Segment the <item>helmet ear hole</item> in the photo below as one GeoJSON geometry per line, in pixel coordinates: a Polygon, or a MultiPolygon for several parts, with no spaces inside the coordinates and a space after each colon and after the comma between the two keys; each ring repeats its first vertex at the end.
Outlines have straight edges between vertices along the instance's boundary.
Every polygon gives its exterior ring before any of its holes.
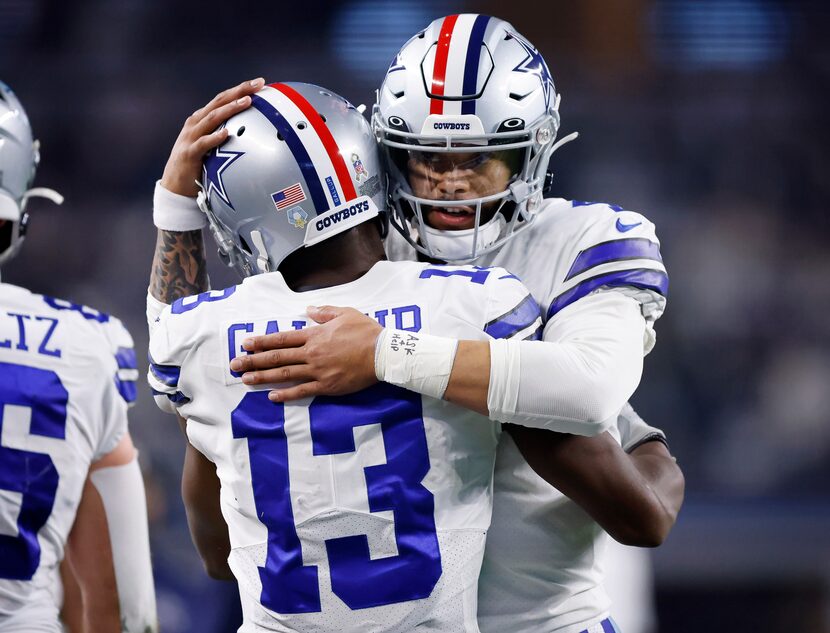
{"type": "MultiPolygon", "coordinates": [[[[520,118],[510,118],[502,122],[498,127],[497,132],[507,132],[514,131],[523,130],[525,126],[524,120],[520,118]]],[[[513,96],[511,93],[511,98],[513,96]]]]}
{"type": "Polygon", "coordinates": [[[239,238],[240,246],[248,255],[252,255],[252,252],[250,247],[248,243],[242,235],[240,233],[239,238]]]}

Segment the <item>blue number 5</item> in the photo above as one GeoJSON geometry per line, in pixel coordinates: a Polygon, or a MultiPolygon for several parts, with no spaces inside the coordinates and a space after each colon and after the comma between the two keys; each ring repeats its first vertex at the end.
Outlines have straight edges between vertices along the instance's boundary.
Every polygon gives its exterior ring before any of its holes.
{"type": "MultiPolygon", "coordinates": [[[[23,494],[17,522],[18,536],[0,535],[0,578],[30,581],[39,566],[41,552],[37,534],[48,520],[53,508],[59,477],[51,458],[43,453],[0,447],[0,489],[23,494]]],[[[0,362],[0,433],[2,433],[3,419],[9,404],[31,409],[30,433],[52,438],[65,439],[66,413],[68,395],[56,372],[31,367],[0,362]]]]}
{"type": "MultiPolygon", "coordinates": [[[[394,512],[397,556],[371,560],[366,535],[333,538],[326,541],[333,592],[353,610],[425,598],[430,595],[442,572],[441,559],[434,520],[434,496],[420,483],[429,471],[429,458],[419,395],[382,383],[353,395],[338,398],[318,397],[309,406],[313,451],[316,456],[354,452],[353,427],[380,422],[386,451],[387,463],[364,468],[371,512],[390,511],[394,512]]],[[[283,406],[270,403],[265,392],[247,393],[232,415],[233,437],[248,437],[252,478],[257,514],[268,530],[268,550],[265,567],[260,569],[263,605],[279,613],[320,612],[320,597],[316,566],[302,566],[302,553],[292,514],[283,406]]]]}

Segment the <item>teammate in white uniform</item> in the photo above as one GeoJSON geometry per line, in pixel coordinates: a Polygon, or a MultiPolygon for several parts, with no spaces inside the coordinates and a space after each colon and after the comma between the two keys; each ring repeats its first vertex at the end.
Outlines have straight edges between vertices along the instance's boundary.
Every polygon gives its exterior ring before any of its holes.
{"type": "MultiPolygon", "coordinates": [[[[411,39],[396,57],[381,88],[373,122],[387,153],[397,225],[409,243],[393,232],[388,250],[392,258],[414,259],[413,246],[425,256],[442,261],[473,261],[481,265],[501,265],[522,277],[540,304],[546,321],[543,344],[484,345],[447,344],[448,353],[454,355],[454,366],[445,397],[505,421],[544,426],[552,430],[592,435],[608,427],[639,380],[643,356],[654,344],[653,324],[663,311],[668,283],[653,225],[641,215],[611,205],[542,199],[548,160],[555,146],[559,121],[558,101],[548,69],[539,53],[507,23],[487,16],[462,15],[442,18],[411,39]]],[[[608,601],[601,588],[601,530],[578,508],[534,474],[509,439],[500,446],[494,529],[482,578],[481,621],[484,630],[579,631],[594,626],[607,627],[608,601]],[[526,521],[516,524],[516,514],[526,514],[526,521]]],[[[273,394],[275,402],[318,393],[345,393],[372,378],[349,369],[375,350],[378,327],[352,311],[327,309],[308,312],[319,321],[333,319],[329,328],[259,339],[248,350],[305,346],[276,361],[267,354],[236,360],[235,369],[242,371],[277,366],[282,374],[311,381],[273,394]],[[341,330],[352,334],[341,348],[322,351],[313,338],[336,337],[341,330]]],[[[673,522],[682,494],[682,477],[662,447],[658,450],[664,469],[647,474],[670,484],[661,490],[670,501],[657,535],[648,534],[641,544],[658,543],[673,522]]],[[[269,381],[268,370],[250,375],[251,384],[269,381]]],[[[387,343],[383,333],[376,344],[381,351],[387,343]]],[[[396,382],[418,391],[415,383],[396,382]]],[[[390,377],[376,367],[379,379],[390,377]]]]}
{"type": "MultiPolygon", "coordinates": [[[[174,408],[185,419],[189,443],[214,465],[221,485],[220,506],[229,531],[229,565],[239,583],[244,615],[243,631],[475,631],[478,578],[491,511],[493,469],[500,425],[467,409],[382,383],[347,397],[313,399],[286,405],[271,403],[267,389],[250,388],[227,365],[241,352],[240,341],[251,334],[298,330],[309,323],[303,316],[309,301],[335,301],[354,305],[380,323],[397,328],[389,357],[428,351],[432,332],[468,339],[537,339],[541,330],[540,309],[521,282],[502,268],[448,267],[415,262],[386,263],[376,218],[385,193],[378,182],[379,159],[367,121],[344,99],[309,84],[271,84],[254,95],[251,109],[227,120],[228,140],[205,158],[201,204],[224,255],[250,277],[238,286],[179,299],[152,320],[150,383],[163,409],[174,408]]],[[[432,380],[446,383],[451,367],[433,367],[432,380]]],[[[190,518],[197,546],[201,527],[190,518]]]]}
{"type": "MultiPolygon", "coordinates": [[[[0,284],[0,630],[7,632],[61,632],[58,616],[60,593],[57,569],[65,554],[83,591],[83,611],[86,627],[97,632],[134,631],[156,631],[155,603],[150,562],[144,489],[127,426],[127,409],[136,399],[137,364],[132,339],[118,319],[88,307],[33,293],[16,285],[0,284]]],[[[39,158],[26,115],[14,94],[0,82],[0,263],[8,260],[19,248],[27,226],[26,199],[38,195],[60,202],[60,196],[51,190],[29,189],[39,158]]]]}

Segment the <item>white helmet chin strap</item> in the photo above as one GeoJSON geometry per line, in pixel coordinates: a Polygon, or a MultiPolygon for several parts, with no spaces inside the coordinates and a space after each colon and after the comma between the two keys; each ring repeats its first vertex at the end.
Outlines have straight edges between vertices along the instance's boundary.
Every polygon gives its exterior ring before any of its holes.
{"type": "Polygon", "coordinates": [[[25,221],[26,217],[25,209],[29,198],[38,197],[45,198],[60,206],[64,202],[64,197],[56,191],[46,188],[33,188],[25,192],[21,198],[19,205],[20,217],[14,220],[10,220],[12,223],[12,238],[6,249],[0,252],[0,265],[13,258],[19,251],[24,240],[24,235],[20,234],[19,224],[25,221]]]}
{"type": "Polygon", "coordinates": [[[25,209],[25,203],[29,198],[38,197],[47,199],[60,206],[64,201],[64,197],[56,191],[48,188],[37,187],[30,189],[24,193],[21,202],[21,207],[25,209]]]}
{"type": "MultiPolygon", "coordinates": [[[[457,261],[466,259],[472,261],[473,244],[476,228],[453,231],[436,229],[425,224],[417,225],[417,219],[412,219],[419,233],[426,236],[421,239],[428,244],[433,253],[442,259],[457,261]]],[[[476,248],[477,254],[495,242],[501,234],[506,224],[506,220],[502,214],[497,212],[493,218],[479,227],[476,248]]]]}

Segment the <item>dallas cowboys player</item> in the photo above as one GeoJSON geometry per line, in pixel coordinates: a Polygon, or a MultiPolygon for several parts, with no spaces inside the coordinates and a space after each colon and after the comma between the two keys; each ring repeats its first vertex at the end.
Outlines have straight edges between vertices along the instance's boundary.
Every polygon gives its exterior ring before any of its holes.
{"type": "MultiPolygon", "coordinates": [[[[127,409],[136,398],[137,369],[131,336],[117,319],[88,307],[34,293],[11,284],[0,284],[0,630],[7,632],[60,632],[57,609],[59,600],[58,564],[66,557],[83,592],[83,617],[88,631],[156,631],[155,600],[150,562],[145,495],[135,451],[127,429],[127,409]]],[[[8,261],[20,248],[28,222],[26,204],[30,197],[44,197],[58,203],[63,200],[54,190],[30,188],[40,156],[26,114],[16,96],[0,81],[0,265],[8,261]]]]}
{"type": "MultiPolygon", "coordinates": [[[[542,55],[507,23],[488,16],[464,15],[441,18],[407,42],[389,69],[373,119],[387,153],[397,229],[420,254],[434,260],[503,265],[525,279],[546,311],[545,344],[445,341],[446,362],[453,368],[444,397],[507,422],[519,422],[571,433],[593,434],[606,428],[639,380],[643,356],[654,344],[653,323],[664,310],[667,280],[653,226],[644,216],[611,205],[542,199],[548,159],[555,148],[573,137],[554,143],[559,124],[558,99],[542,55]]],[[[574,507],[534,475],[510,438],[501,444],[497,469],[495,522],[488,543],[481,599],[482,628],[489,630],[579,631],[601,623],[609,607],[600,583],[602,534],[586,516],[572,522],[574,507]],[[581,543],[568,538],[563,524],[591,537],[581,543]],[[529,517],[520,528],[513,521],[524,513],[529,517]]],[[[417,390],[416,385],[395,379],[384,362],[389,332],[352,311],[326,308],[308,312],[317,321],[331,320],[327,327],[257,338],[248,350],[278,348],[282,351],[237,359],[232,366],[239,372],[278,366],[277,370],[246,373],[250,385],[269,381],[274,372],[308,381],[271,394],[276,402],[319,393],[336,394],[373,383],[375,375],[358,371],[374,356],[376,377],[417,390]],[[345,342],[337,347],[318,344],[335,338],[345,342]]],[[[682,500],[682,476],[663,446],[653,442],[640,446],[623,436],[623,445],[637,453],[630,459],[656,491],[667,511],[661,523],[667,531],[682,500]],[[660,468],[641,468],[646,453],[660,468]]],[[[619,428],[648,429],[630,409],[617,419],[619,428]]],[[[393,232],[390,256],[410,259],[414,254],[393,232]]],[[[523,454],[546,440],[538,432],[523,454]]],[[[612,533],[607,517],[592,513],[612,533]]],[[[662,437],[651,430],[641,437],[662,437]]]]}
{"type": "MultiPolygon", "coordinates": [[[[383,383],[346,397],[306,400],[289,405],[271,403],[264,389],[250,389],[228,366],[246,335],[302,329],[307,302],[324,300],[351,303],[380,322],[395,326],[397,339],[388,356],[428,353],[432,332],[476,340],[537,337],[541,323],[538,307],[522,283],[501,268],[439,267],[419,262],[386,262],[378,219],[384,198],[375,139],[364,117],[343,98],[310,84],[276,83],[251,96],[251,108],[228,119],[226,141],[206,156],[200,204],[224,257],[247,277],[239,286],[178,299],[152,320],[149,381],[161,406],[184,417],[190,447],[212,462],[221,485],[219,498],[230,541],[229,565],[239,584],[245,618],[241,631],[476,631],[477,581],[491,509],[491,485],[499,428],[492,420],[465,409],[383,383]]],[[[220,518],[198,512],[190,517],[195,539],[207,559],[215,558],[200,539],[205,530],[221,531],[220,518]]],[[[447,382],[448,370],[430,375],[426,382],[447,382]]]]}

